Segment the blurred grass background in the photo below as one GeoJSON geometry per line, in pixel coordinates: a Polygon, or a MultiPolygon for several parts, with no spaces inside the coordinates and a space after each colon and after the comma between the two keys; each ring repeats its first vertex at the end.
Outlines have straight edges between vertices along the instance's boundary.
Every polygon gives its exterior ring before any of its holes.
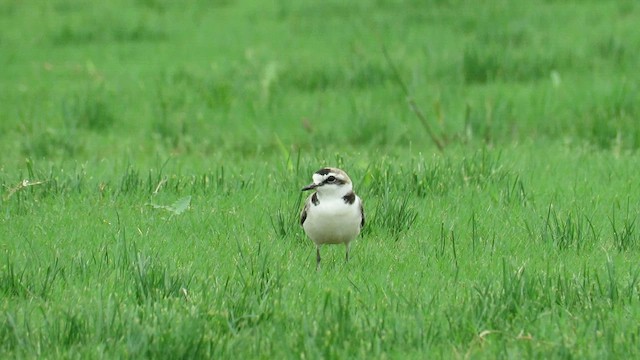
{"type": "Polygon", "coordinates": [[[640,43],[635,33],[636,7],[633,1],[581,2],[538,1],[525,5],[496,0],[481,6],[462,1],[309,2],[276,2],[186,1],[179,4],[161,1],[112,2],[108,4],[74,1],[28,2],[3,1],[0,11],[3,21],[2,88],[2,163],[16,167],[25,157],[83,161],[128,156],[149,163],[148,155],[183,154],[201,158],[218,154],[260,155],[292,147],[313,151],[326,148],[329,142],[335,149],[350,150],[373,146],[387,150],[412,145],[429,150],[429,140],[410,108],[388,60],[392,61],[412,96],[439,133],[452,142],[514,143],[547,138],[559,142],[570,141],[604,148],[621,147],[634,150],[638,145],[638,76],[634,70],[640,43]],[[382,48],[388,49],[389,59],[384,58],[382,48]]]}

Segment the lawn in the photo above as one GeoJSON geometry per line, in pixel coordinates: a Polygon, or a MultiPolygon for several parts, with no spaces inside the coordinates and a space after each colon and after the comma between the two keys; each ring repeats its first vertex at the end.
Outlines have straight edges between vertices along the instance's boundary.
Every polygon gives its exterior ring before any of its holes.
{"type": "Polygon", "coordinates": [[[640,356],[640,191],[637,171],[640,167],[640,34],[640,5],[635,1],[453,1],[259,1],[205,0],[27,1],[0,0],[0,327],[0,358],[582,358],[636,358],[640,356]],[[364,202],[368,221],[345,264],[343,246],[324,246],[322,268],[315,270],[315,247],[299,227],[299,213],[312,172],[329,165],[347,170],[364,202]]]}

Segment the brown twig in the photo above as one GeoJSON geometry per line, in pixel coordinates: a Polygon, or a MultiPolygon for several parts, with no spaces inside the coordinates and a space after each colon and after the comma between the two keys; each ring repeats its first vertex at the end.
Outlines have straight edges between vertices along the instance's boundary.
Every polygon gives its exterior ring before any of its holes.
{"type": "Polygon", "coordinates": [[[33,181],[33,182],[27,179],[24,179],[14,187],[10,189],[4,197],[5,202],[6,201],[17,192],[25,188],[32,186],[40,185],[45,183],[47,181],[33,181]]]}
{"type": "Polygon", "coordinates": [[[385,46],[383,44],[382,49],[383,54],[393,73],[396,80],[400,86],[402,90],[408,101],[409,105],[411,109],[417,117],[431,139],[440,151],[444,151],[445,145],[443,140],[439,137],[436,134],[431,127],[426,117],[410,94],[408,88],[402,79],[399,72],[397,68],[391,59],[387,51],[385,46]]]}

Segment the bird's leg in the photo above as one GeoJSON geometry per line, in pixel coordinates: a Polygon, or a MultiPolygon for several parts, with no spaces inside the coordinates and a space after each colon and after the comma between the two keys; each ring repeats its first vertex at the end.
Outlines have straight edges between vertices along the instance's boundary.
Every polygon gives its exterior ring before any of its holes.
{"type": "Polygon", "coordinates": [[[320,266],[321,257],[320,254],[320,247],[318,244],[316,254],[316,270],[318,270],[320,266]]]}
{"type": "Polygon", "coordinates": [[[347,263],[349,261],[349,257],[350,245],[349,243],[344,244],[346,245],[346,256],[345,258],[347,263]]]}

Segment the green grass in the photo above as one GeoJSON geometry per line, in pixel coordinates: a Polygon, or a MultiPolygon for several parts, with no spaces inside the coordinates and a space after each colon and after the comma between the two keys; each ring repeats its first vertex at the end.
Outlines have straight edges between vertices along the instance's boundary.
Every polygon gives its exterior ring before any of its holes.
{"type": "Polygon", "coordinates": [[[638,358],[640,322],[640,193],[635,169],[640,168],[640,96],[638,71],[640,7],[633,1],[534,1],[523,5],[500,0],[481,5],[466,1],[239,2],[190,0],[178,4],[162,0],[93,2],[57,1],[0,1],[0,283],[0,358],[638,358]],[[367,224],[345,264],[341,246],[324,247],[322,269],[315,271],[315,248],[299,227],[300,190],[323,165],[347,169],[365,205],[367,224]]]}

